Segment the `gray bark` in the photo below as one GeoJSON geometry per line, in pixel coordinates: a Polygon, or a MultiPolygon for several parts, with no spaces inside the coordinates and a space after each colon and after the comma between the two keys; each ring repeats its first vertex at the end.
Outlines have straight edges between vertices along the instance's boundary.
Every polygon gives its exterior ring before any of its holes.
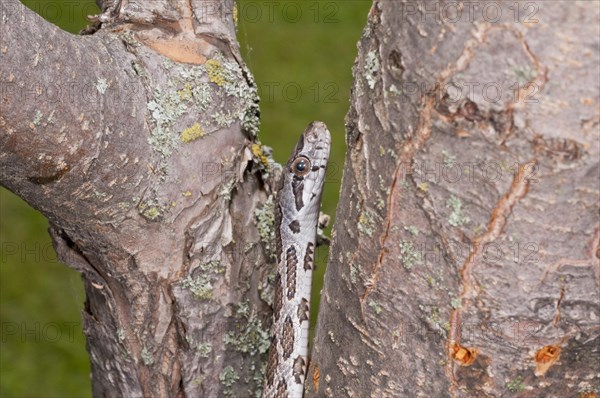
{"type": "Polygon", "coordinates": [[[50,219],[50,230],[59,258],[82,273],[87,296],[83,318],[92,370],[92,386],[94,397],[138,396],[194,397],[259,394],[261,384],[263,355],[268,348],[270,315],[267,279],[274,269],[264,254],[270,226],[269,210],[262,211],[260,235],[255,213],[261,211],[269,193],[267,160],[257,140],[258,106],[253,80],[240,59],[233,18],[233,1],[204,1],[100,2],[104,13],[96,19],[103,26],[96,34],[80,37],[69,34],[46,22],[14,0],[1,3],[0,28],[0,146],[1,183],[50,219]]]}
{"type": "Polygon", "coordinates": [[[347,118],[347,156],[331,252],[326,275],[308,380],[309,395],[332,397],[595,397],[600,388],[599,334],[600,228],[598,203],[599,125],[599,10],[596,2],[465,2],[459,17],[455,3],[375,1],[358,47],[350,109],[347,118]]]}

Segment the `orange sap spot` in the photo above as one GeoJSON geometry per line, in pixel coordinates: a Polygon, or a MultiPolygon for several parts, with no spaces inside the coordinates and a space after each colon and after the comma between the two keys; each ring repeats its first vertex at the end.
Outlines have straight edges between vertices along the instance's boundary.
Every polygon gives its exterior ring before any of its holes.
{"type": "Polygon", "coordinates": [[[553,364],[559,359],[561,350],[560,346],[548,345],[538,350],[535,356],[536,366],[535,375],[539,377],[544,375],[553,364]]]}
{"type": "Polygon", "coordinates": [[[313,369],[313,383],[315,390],[315,392],[318,392],[319,388],[320,375],[320,371],[318,365],[315,364],[314,368],[313,369]]]}
{"type": "Polygon", "coordinates": [[[459,343],[454,343],[451,354],[452,358],[458,363],[462,366],[469,366],[473,364],[478,355],[478,350],[474,348],[470,348],[464,347],[458,344],[459,343]]]}

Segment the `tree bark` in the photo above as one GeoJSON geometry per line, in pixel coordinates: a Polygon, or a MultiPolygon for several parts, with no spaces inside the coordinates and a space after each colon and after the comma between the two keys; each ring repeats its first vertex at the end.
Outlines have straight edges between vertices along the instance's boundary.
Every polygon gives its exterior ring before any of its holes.
{"type": "Polygon", "coordinates": [[[258,129],[258,101],[251,75],[241,60],[235,33],[233,0],[216,2],[200,0],[166,0],[147,2],[99,1],[103,12],[96,20],[103,27],[93,35],[80,37],[71,35],[46,22],[15,0],[2,1],[0,20],[0,146],[1,183],[50,219],[50,230],[59,258],[82,273],[87,297],[83,317],[91,363],[93,396],[99,397],[259,395],[262,382],[262,361],[269,344],[269,277],[274,271],[266,252],[272,226],[272,209],[264,206],[270,190],[267,180],[270,163],[255,135],[258,129]]]}
{"type": "Polygon", "coordinates": [[[350,109],[347,118],[347,154],[343,181],[308,377],[309,396],[342,397],[595,397],[600,389],[599,333],[600,231],[598,200],[599,186],[599,75],[599,9],[594,2],[500,2],[442,3],[423,1],[375,1],[358,47],[350,109]]]}

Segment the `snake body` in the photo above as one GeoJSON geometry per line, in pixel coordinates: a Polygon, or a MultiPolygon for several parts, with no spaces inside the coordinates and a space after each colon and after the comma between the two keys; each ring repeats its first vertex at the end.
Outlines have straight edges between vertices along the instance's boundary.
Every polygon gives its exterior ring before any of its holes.
{"type": "Polygon", "coordinates": [[[309,316],[311,287],[317,229],[322,193],[330,147],[330,134],[325,124],[321,122],[313,122],[304,131],[283,171],[282,182],[276,196],[276,242],[278,269],[275,283],[273,337],[267,366],[264,398],[302,398],[308,363],[309,316]]]}

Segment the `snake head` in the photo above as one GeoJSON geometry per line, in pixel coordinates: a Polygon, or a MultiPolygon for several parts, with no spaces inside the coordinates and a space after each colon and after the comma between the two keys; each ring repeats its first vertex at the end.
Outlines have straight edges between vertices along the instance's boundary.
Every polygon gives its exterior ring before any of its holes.
{"type": "Polygon", "coordinates": [[[324,123],[316,121],[310,124],[302,134],[286,166],[284,181],[283,194],[288,196],[287,200],[294,204],[294,209],[298,214],[303,213],[318,214],[320,206],[321,195],[326,175],[326,169],[330,150],[331,140],[329,131],[324,123]]]}

